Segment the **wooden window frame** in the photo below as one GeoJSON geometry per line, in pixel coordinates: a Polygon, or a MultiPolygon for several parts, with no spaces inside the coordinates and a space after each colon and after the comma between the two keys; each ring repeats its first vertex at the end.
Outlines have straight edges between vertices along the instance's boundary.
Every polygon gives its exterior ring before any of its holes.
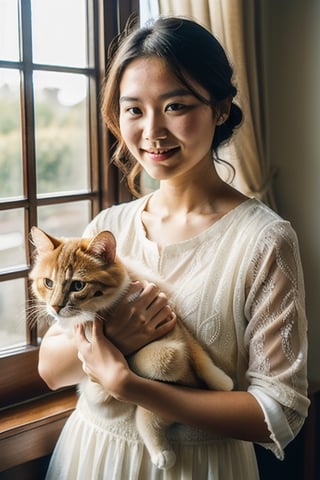
{"type": "MultiPolygon", "coordinates": [[[[59,204],[72,201],[91,200],[92,210],[92,216],[99,211],[101,204],[101,189],[99,183],[99,177],[98,149],[99,135],[91,132],[98,132],[98,118],[97,107],[90,99],[96,97],[95,85],[100,83],[99,73],[94,65],[98,65],[97,58],[90,58],[93,52],[97,56],[100,49],[99,39],[95,34],[92,40],[94,47],[89,46],[88,50],[89,62],[94,67],[78,68],[42,65],[32,63],[31,16],[31,5],[30,0],[19,1],[22,61],[7,62],[0,62],[1,67],[18,69],[22,75],[21,90],[22,157],[24,174],[23,197],[18,199],[5,199],[0,205],[0,210],[7,210],[19,208],[24,209],[25,215],[25,245],[28,265],[19,268],[13,267],[0,274],[2,281],[23,278],[25,282],[25,290],[28,291],[28,278],[30,259],[30,249],[28,236],[31,226],[37,224],[37,208],[44,205],[59,204]],[[61,195],[60,196],[44,195],[39,198],[36,191],[35,126],[32,76],[34,70],[41,71],[53,71],[67,73],[82,73],[88,77],[90,112],[87,120],[90,142],[89,146],[90,172],[94,172],[90,179],[90,192],[61,195]]],[[[2,349],[0,355],[0,404],[1,408],[47,393],[48,389],[37,373],[38,347],[38,334],[36,325],[30,328],[26,324],[26,345],[7,349],[2,349]]],[[[92,23],[96,17],[99,2],[87,2],[88,8],[88,24],[92,23]]]]}
{"type": "MultiPolygon", "coordinates": [[[[90,156],[92,160],[91,169],[91,192],[57,196],[53,200],[47,195],[37,199],[36,188],[35,163],[34,118],[32,96],[32,70],[53,70],[49,66],[32,64],[31,61],[21,62],[1,61],[0,67],[20,69],[23,73],[22,97],[27,100],[22,104],[23,162],[26,174],[25,182],[29,182],[28,188],[24,187],[29,196],[0,203],[0,210],[24,208],[26,213],[25,226],[25,243],[29,260],[30,258],[28,235],[30,225],[37,225],[37,210],[38,206],[90,199],[92,203],[92,216],[96,215],[101,209],[111,205],[131,198],[120,179],[118,171],[110,162],[110,145],[112,140],[101,119],[99,108],[99,92],[105,73],[107,46],[123,26],[130,13],[134,11],[138,12],[138,0],[87,0],[88,10],[88,21],[95,27],[90,33],[92,46],[90,54],[94,56],[94,63],[99,67],[91,68],[54,67],[55,71],[89,74],[90,115],[88,119],[90,131],[90,156]]],[[[27,341],[25,346],[0,350],[0,411],[11,406],[49,393],[49,389],[38,375],[37,367],[39,345],[36,325],[32,328],[27,328],[27,341]]],[[[31,11],[30,0],[20,0],[21,16],[23,58],[31,58],[31,11]]],[[[23,278],[28,283],[29,265],[10,269],[0,274],[1,281],[23,278]]]]}

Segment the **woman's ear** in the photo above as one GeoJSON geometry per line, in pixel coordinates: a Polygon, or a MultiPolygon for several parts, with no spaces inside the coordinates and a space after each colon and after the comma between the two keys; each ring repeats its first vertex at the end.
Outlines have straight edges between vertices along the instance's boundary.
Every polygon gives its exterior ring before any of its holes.
{"type": "Polygon", "coordinates": [[[224,123],[225,123],[229,116],[232,102],[232,97],[227,97],[226,99],[221,101],[217,106],[216,109],[217,121],[216,125],[218,126],[223,124],[224,123]]]}

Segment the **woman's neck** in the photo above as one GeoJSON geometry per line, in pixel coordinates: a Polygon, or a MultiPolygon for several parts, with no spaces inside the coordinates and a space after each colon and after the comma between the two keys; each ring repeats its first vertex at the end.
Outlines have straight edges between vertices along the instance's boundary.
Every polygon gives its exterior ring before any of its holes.
{"type": "Polygon", "coordinates": [[[192,181],[164,181],[160,182],[160,189],[151,197],[146,210],[153,214],[169,216],[196,214],[203,215],[222,213],[231,209],[237,204],[242,202],[246,197],[221,180],[220,176],[216,175],[206,175],[199,179],[195,179],[192,181]]]}
{"type": "Polygon", "coordinates": [[[244,201],[247,197],[238,192],[224,182],[218,176],[203,178],[201,182],[196,181],[185,184],[182,182],[162,181],[159,189],[150,198],[142,215],[142,221],[149,239],[156,242],[160,247],[186,240],[199,234],[223,217],[227,213],[244,201]]]}

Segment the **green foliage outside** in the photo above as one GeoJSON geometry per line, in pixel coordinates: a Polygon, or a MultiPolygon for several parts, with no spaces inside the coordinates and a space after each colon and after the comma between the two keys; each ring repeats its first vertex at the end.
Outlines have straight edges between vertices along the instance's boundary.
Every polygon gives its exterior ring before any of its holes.
{"type": "MultiPolygon", "coordinates": [[[[86,166],[87,152],[87,146],[85,120],[85,102],[70,107],[61,105],[58,101],[56,91],[46,90],[37,101],[35,108],[36,140],[36,164],[38,193],[50,193],[70,190],[85,189],[87,170],[86,166]]],[[[6,86],[0,89],[0,194],[1,198],[19,195],[23,194],[23,187],[22,135],[21,130],[20,107],[17,95],[12,93],[6,86]]]]}

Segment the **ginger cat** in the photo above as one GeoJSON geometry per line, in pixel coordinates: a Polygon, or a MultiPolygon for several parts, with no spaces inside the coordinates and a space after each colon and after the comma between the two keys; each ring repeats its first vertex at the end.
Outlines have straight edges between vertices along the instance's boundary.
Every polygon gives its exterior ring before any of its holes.
{"type": "MultiPolygon", "coordinates": [[[[89,326],[97,312],[111,308],[125,293],[132,280],[148,281],[157,284],[170,298],[168,287],[151,272],[128,258],[119,258],[116,253],[116,239],[110,231],[103,231],[94,238],[78,238],[56,239],[34,226],[31,231],[32,241],[36,249],[35,261],[30,277],[34,294],[38,301],[38,308],[40,315],[45,314],[55,320],[72,335],[74,323],[83,323],[89,326]]],[[[193,387],[201,387],[205,384],[208,388],[220,390],[231,390],[233,386],[232,380],[216,366],[203,348],[178,318],[175,328],[170,333],[142,348],[128,359],[129,366],[138,374],[144,377],[160,381],[177,383],[193,387]]],[[[169,422],[138,406],[136,410],[136,418],[137,428],[149,452],[152,461],[159,469],[168,469],[175,464],[175,454],[165,435],[169,422]]],[[[108,393],[99,385],[87,379],[82,382],[81,389],[92,404],[108,402],[108,393]]]]}

